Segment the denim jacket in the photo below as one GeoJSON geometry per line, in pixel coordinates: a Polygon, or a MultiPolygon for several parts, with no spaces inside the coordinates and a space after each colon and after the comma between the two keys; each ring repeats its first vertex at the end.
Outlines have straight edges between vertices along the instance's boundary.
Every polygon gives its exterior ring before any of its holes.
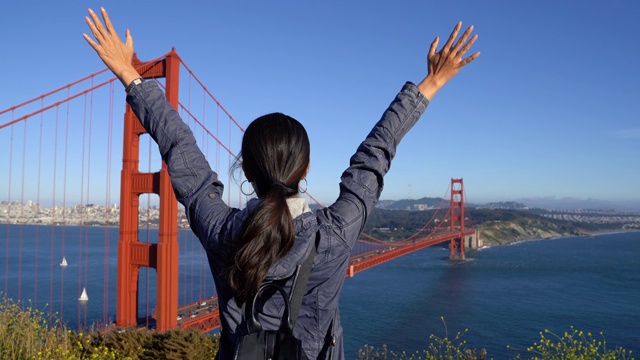
{"type": "MultiPolygon", "coordinates": [[[[309,359],[326,358],[333,354],[333,359],[344,359],[343,342],[338,306],[352,249],[383,189],[383,176],[387,173],[399,142],[424,112],[429,102],[412,83],[407,82],[351,158],[350,165],[341,176],[339,197],[331,206],[312,212],[305,206],[295,220],[296,240],[292,249],[270,269],[266,280],[282,280],[286,291],[290,291],[292,277],[297,265],[301,265],[313,249],[318,233],[318,245],[307,287],[294,330],[294,335],[302,340],[305,353],[309,359]]],[[[155,82],[149,81],[139,85],[129,92],[127,100],[146,130],[158,144],[162,159],[166,162],[177,200],[185,206],[187,217],[192,230],[197,236],[206,252],[217,291],[222,327],[228,343],[221,345],[218,359],[230,359],[233,354],[228,353],[245,329],[242,325],[242,308],[237,305],[225,274],[225,267],[234,241],[243,221],[260,200],[256,199],[249,201],[244,209],[232,208],[225,204],[222,197],[224,187],[198,147],[190,128],[182,121],[155,82]]],[[[278,328],[283,307],[283,301],[275,297],[259,307],[259,319],[265,329],[274,330],[278,328]]]]}

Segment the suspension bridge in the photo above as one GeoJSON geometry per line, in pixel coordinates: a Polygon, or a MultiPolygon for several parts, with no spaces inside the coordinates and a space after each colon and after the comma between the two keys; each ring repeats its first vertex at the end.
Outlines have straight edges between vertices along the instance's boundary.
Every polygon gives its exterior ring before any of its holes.
{"type": "MultiPolygon", "coordinates": [[[[79,329],[92,325],[126,327],[144,326],[164,330],[180,327],[209,331],[220,327],[215,291],[204,252],[188,227],[171,188],[169,176],[154,144],[122,97],[122,91],[115,78],[105,69],[0,112],[0,233],[4,233],[4,255],[0,257],[0,291],[4,295],[56,315],[63,321],[76,321],[79,329]]],[[[243,207],[248,199],[241,193],[242,174],[228,172],[237,156],[232,149],[239,148],[244,130],[173,49],[159,58],[144,62],[134,59],[134,64],[142,76],[159,84],[165,91],[167,99],[191,128],[200,147],[214,170],[227,175],[225,200],[229,206],[243,207]]],[[[450,259],[465,259],[465,248],[477,248],[481,241],[464,213],[465,197],[463,179],[451,179],[448,194],[423,227],[404,240],[384,241],[363,233],[354,247],[346,276],[351,277],[362,271],[417,250],[438,244],[448,244],[450,259]]],[[[305,193],[311,204],[322,206],[311,194],[305,193]]]]}

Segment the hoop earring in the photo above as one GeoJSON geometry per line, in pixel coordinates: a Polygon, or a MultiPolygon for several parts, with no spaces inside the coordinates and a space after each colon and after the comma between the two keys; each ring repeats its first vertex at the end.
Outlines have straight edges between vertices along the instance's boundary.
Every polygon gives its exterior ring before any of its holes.
{"type": "Polygon", "coordinates": [[[300,181],[305,181],[305,185],[304,189],[300,189],[300,184],[299,187],[299,192],[303,194],[307,192],[308,183],[306,179],[306,178],[305,178],[300,181]]]}
{"type": "Polygon", "coordinates": [[[252,191],[250,193],[246,193],[244,190],[244,184],[248,182],[248,180],[244,180],[241,184],[240,189],[241,193],[246,196],[249,196],[254,194],[255,193],[255,189],[252,188],[252,191]]]}

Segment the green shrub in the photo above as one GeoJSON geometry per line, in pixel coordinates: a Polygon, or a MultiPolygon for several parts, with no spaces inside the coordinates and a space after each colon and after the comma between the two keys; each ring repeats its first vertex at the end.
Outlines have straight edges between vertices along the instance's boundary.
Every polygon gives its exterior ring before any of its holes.
{"type": "Polygon", "coordinates": [[[631,352],[619,347],[612,349],[607,349],[607,343],[602,332],[599,334],[599,338],[594,338],[590,331],[585,335],[583,331],[578,331],[572,326],[570,332],[565,332],[561,337],[548,330],[540,333],[540,341],[525,349],[529,356],[525,356],[521,354],[517,354],[516,359],[526,359],[537,360],[541,359],[548,360],[605,360],[632,359],[631,352]]]}
{"type": "Polygon", "coordinates": [[[109,360],[154,360],[191,359],[196,360],[213,359],[217,350],[217,338],[191,330],[183,331],[176,330],[159,333],[154,331],[133,329],[126,331],[97,331],[93,328],[87,332],[76,332],[68,329],[55,320],[48,320],[50,316],[29,306],[25,308],[5,297],[0,297],[0,360],[78,360],[82,359],[109,360]]]}
{"type": "MultiPolygon", "coordinates": [[[[39,310],[33,309],[30,305],[25,308],[21,307],[19,303],[15,303],[10,299],[3,296],[0,300],[0,359],[20,360],[25,359],[58,358],[56,354],[68,354],[74,346],[65,335],[64,327],[56,322],[52,324],[47,321],[49,317],[39,310]]],[[[63,359],[66,357],[58,357],[63,359]]]]}
{"type": "Polygon", "coordinates": [[[467,333],[468,329],[463,332],[458,332],[453,339],[448,339],[448,330],[444,318],[441,317],[445,331],[445,336],[441,338],[432,334],[429,338],[430,342],[427,350],[419,351],[412,354],[407,354],[406,352],[396,353],[392,351],[388,351],[386,345],[383,345],[382,351],[375,350],[373,347],[366,345],[358,351],[358,360],[384,360],[388,358],[406,360],[485,360],[487,353],[483,348],[478,352],[477,350],[468,348],[466,341],[461,338],[467,333]]]}

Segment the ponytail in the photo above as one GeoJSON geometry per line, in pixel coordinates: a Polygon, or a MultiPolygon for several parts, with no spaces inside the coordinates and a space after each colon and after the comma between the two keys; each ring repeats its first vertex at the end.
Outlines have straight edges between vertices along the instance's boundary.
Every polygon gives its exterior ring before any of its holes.
{"type": "Polygon", "coordinates": [[[247,127],[242,144],[242,166],[248,178],[252,180],[256,193],[261,200],[257,207],[253,209],[242,225],[238,235],[234,242],[228,266],[229,272],[229,284],[234,293],[237,305],[241,305],[255,295],[273,265],[290,251],[295,241],[295,229],[293,219],[287,204],[287,198],[298,193],[298,183],[306,172],[309,162],[309,144],[306,132],[300,123],[294,119],[283,114],[275,113],[258,118],[247,127]]]}

